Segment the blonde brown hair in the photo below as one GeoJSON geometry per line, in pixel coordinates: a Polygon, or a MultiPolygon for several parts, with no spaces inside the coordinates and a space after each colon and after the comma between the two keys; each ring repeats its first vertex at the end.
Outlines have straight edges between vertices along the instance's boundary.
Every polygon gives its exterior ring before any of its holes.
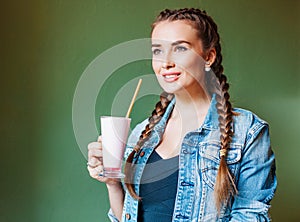
{"type": "MultiPolygon", "coordinates": [[[[206,52],[214,48],[216,52],[216,58],[211,67],[218,81],[216,96],[216,105],[219,116],[220,140],[220,160],[218,172],[214,189],[217,210],[219,211],[222,204],[226,203],[229,198],[237,193],[237,189],[233,178],[227,165],[226,158],[230,143],[231,143],[233,132],[231,128],[233,120],[233,113],[231,104],[229,100],[230,96],[228,91],[229,87],[226,76],[223,73],[222,58],[220,40],[216,23],[213,20],[206,12],[199,9],[191,8],[183,8],[185,9],[171,10],[166,9],[159,14],[152,26],[152,31],[158,23],[164,21],[171,21],[184,20],[189,22],[198,32],[198,36],[202,43],[204,52],[206,52]]],[[[155,124],[158,123],[165,111],[172,97],[173,96],[166,93],[163,93],[160,98],[160,102],[157,103],[154,111],[149,119],[149,123],[141,135],[133,151],[128,158],[125,167],[126,180],[125,182],[128,190],[131,196],[137,199],[140,199],[134,190],[132,182],[133,178],[132,162],[135,154],[139,152],[144,143],[148,138],[155,124]]]]}

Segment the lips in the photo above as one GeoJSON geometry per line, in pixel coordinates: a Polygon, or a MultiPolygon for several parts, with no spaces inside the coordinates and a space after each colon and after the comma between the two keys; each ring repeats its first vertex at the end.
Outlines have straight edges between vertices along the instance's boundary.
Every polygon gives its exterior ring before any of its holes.
{"type": "Polygon", "coordinates": [[[163,73],[162,75],[163,77],[166,82],[173,82],[175,81],[180,77],[181,73],[182,72],[172,72],[168,73],[163,73]]]}

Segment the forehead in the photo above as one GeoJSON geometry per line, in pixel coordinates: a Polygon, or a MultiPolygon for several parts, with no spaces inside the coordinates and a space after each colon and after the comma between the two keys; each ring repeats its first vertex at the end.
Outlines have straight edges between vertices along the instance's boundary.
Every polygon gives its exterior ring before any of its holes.
{"type": "Polygon", "coordinates": [[[196,29],[190,24],[186,21],[180,20],[178,21],[163,21],[158,23],[154,28],[152,32],[151,39],[152,37],[152,42],[163,41],[174,42],[180,40],[184,40],[192,43],[195,42],[199,42],[198,34],[196,29]]]}

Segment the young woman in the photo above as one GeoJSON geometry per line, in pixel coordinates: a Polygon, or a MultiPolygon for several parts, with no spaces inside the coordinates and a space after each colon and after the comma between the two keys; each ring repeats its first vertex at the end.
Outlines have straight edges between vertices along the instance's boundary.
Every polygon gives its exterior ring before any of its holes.
{"type": "Polygon", "coordinates": [[[109,195],[111,209],[109,215],[112,221],[142,221],[147,222],[188,221],[269,221],[268,210],[276,188],[275,165],[274,155],[270,147],[268,124],[250,112],[242,109],[232,108],[229,98],[228,90],[229,86],[223,71],[220,40],[216,25],[210,16],[198,9],[193,9],[163,10],[158,16],[152,27],[152,49],[153,55],[152,64],[159,83],[164,91],[150,118],[135,127],[129,139],[125,156],[127,160],[125,171],[125,187],[118,180],[100,177],[102,168],[101,137],[98,142],[89,143],[89,153],[88,170],[93,178],[106,183],[109,195]]]}

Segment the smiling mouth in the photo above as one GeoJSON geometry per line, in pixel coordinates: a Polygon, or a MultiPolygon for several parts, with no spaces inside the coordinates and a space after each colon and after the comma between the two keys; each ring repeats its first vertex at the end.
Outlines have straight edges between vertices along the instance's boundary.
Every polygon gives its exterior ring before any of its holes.
{"type": "Polygon", "coordinates": [[[163,73],[162,75],[165,81],[170,82],[176,81],[179,77],[181,74],[180,72],[175,72],[173,73],[163,73]]]}

